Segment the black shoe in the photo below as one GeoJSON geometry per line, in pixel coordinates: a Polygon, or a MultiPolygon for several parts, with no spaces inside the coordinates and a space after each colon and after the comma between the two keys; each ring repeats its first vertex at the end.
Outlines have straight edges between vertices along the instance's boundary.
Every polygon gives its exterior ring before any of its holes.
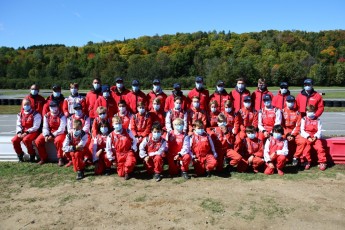
{"type": "Polygon", "coordinates": [[[104,175],[108,176],[112,173],[111,172],[110,168],[106,168],[104,174],[104,175]]]}
{"type": "Polygon", "coordinates": [[[191,178],[188,174],[187,172],[183,172],[181,173],[182,179],[183,177],[186,181],[187,180],[191,178]]]}
{"type": "Polygon", "coordinates": [[[154,177],[156,182],[162,181],[160,180],[162,179],[160,174],[155,174],[154,177]]]}
{"type": "Polygon", "coordinates": [[[124,177],[124,180],[129,180],[130,178],[129,174],[126,173],[124,177]]]}
{"type": "Polygon", "coordinates": [[[31,163],[35,162],[35,155],[30,155],[30,161],[31,163]]]}
{"type": "Polygon", "coordinates": [[[83,171],[77,171],[77,175],[76,179],[79,180],[83,179],[84,175],[83,171]]]}
{"type": "Polygon", "coordinates": [[[292,166],[297,166],[299,162],[297,158],[293,158],[292,162],[292,166]]]}
{"type": "Polygon", "coordinates": [[[211,172],[210,171],[206,171],[206,177],[209,177],[207,178],[211,177],[211,172]]]}
{"type": "Polygon", "coordinates": [[[18,156],[18,163],[24,162],[24,154],[23,153],[19,155],[18,156]]]}

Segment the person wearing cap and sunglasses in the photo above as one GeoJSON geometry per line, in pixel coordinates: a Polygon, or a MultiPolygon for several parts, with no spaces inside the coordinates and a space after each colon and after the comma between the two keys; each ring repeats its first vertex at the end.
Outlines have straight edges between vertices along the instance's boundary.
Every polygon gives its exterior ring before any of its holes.
{"type": "Polygon", "coordinates": [[[280,89],[277,94],[273,97],[272,103],[276,108],[283,109],[286,105],[286,98],[290,95],[290,91],[288,90],[288,86],[289,87],[287,82],[281,82],[280,85],[280,89]]]}
{"type": "Polygon", "coordinates": [[[182,90],[181,85],[180,83],[174,83],[173,88],[175,89],[171,92],[173,93],[167,97],[165,104],[164,111],[167,112],[174,109],[175,105],[175,99],[176,97],[180,97],[181,101],[181,108],[183,111],[187,111],[188,107],[189,109],[190,102],[189,98],[184,95],[183,94],[182,90]]]}
{"type": "Polygon", "coordinates": [[[239,78],[238,77],[236,86],[234,90],[232,90],[230,95],[231,97],[232,102],[233,100],[234,111],[237,112],[242,108],[243,104],[243,100],[246,96],[250,96],[250,91],[246,89],[246,83],[244,78],[239,78]]]}
{"type": "Polygon", "coordinates": [[[117,104],[120,100],[125,100],[126,95],[130,92],[126,87],[125,89],[123,78],[121,77],[116,77],[115,81],[115,85],[110,87],[111,96],[113,97],[117,104]]]}
{"type": "Polygon", "coordinates": [[[252,96],[252,101],[254,105],[254,109],[258,111],[264,107],[264,103],[263,98],[265,95],[270,95],[273,100],[273,95],[267,88],[267,86],[266,79],[260,78],[258,81],[258,88],[252,93],[251,98],[252,96]]]}
{"type": "Polygon", "coordinates": [[[197,96],[199,98],[200,102],[200,109],[205,111],[208,109],[209,97],[209,92],[208,90],[204,88],[204,80],[202,76],[197,76],[195,79],[195,88],[194,88],[188,93],[188,97],[191,102],[193,98],[193,97],[197,96]]]}
{"type": "Polygon", "coordinates": [[[58,104],[60,111],[63,111],[63,107],[64,99],[65,99],[62,93],[61,92],[61,86],[57,85],[54,85],[52,88],[52,93],[51,95],[47,97],[46,102],[43,108],[42,115],[43,116],[49,112],[49,106],[51,101],[55,101],[58,104]]]}
{"type": "MultiPolygon", "coordinates": [[[[216,89],[214,93],[210,96],[209,101],[209,102],[213,101],[217,101],[217,110],[219,111],[223,111],[224,109],[224,105],[225,101],[230,100],[231,100],[231,96],[229,95],[225,89],[225,85],[224,81],[220,80],[218,80],[216,85],[216,89]]],[[[207,111],[209,111],[209,106],[207,106],[207,111]]]]}
{"type": "Polygon", "coordinates": [[[39,94],[39,86],[36,84],[32,84],[30,88],[30,94],[24,97],[24,99],[30,100],[32,106],[34,110],[41,114],[42,115],[43,108],[46,102],[46,100],[40,95],[39,94]]]}
{"type": "MultiPolygon", "coordinates": [[[[138,112],[137,108],[139,103],[141,102],[147,105],[147,98],[145,93],[140,90],[140,82],[137,80],[133,80],[132,83],[132,90],[125,96],[125,100],[127,104],[129,110],[132,114],[136,114],[138,112]]],[[[145,109],[147,109],[146,106],[145,109]]]]}
{"type": "Polygon", "coordinates": [[[324,110],[324,104],[322,96],[316,91],[314,90],[313,85],[314,84],[312,79],[306,79],[304,82],[304,89],[297,95],[296,100],[297,105],[302,115],[302,117],[306,116],[306,107],[309,105],[313,105],[315,108],[315,117],[318,118],[321,116],[324,110]]]}
{"type": "Polygon", "coordinates": [[[282,115],[280,110],[272,105],[272,97],[268,94],[267,94],[263,96],[264,106],[259,112],[258,117],[258,127],[260,132],[259,133],[259,139],[263,141],[264,141],[269,137],[271,136],[273,128],[276,125],[281,125],[282,115]]]}
{"type": "MultiPolygon", "coordinates": [[[[301,118],[301,114],[300,113],[295,105],[295,97],[291,95],[290,95],[286,97],[286,104],[284,108],[282,110],[282,126],[284,129],[284,139],[285,137],[288,141],[289,156],[288,154],[287,158],[291,161],[294,154],[298,156],[302,154],[304,146],[303,144],[303,140],[301,140],[300,131],[301,118]]],[[[296,166],[296,162],[292,162],[295,164],[296,166]]]]}
{"type": "Polygon", "coordinates": [[[41,165],[47,162],[48,157],[46,148],[45,144],[49,142],[53,142],[56,148],[57,152],[57,156],[59,160],[59,165],[61,164],[63,156],[63,152],[62,148],[65,137],[66,136],[65,131],[67,122],[66,118],[62,112],[59,108],[57,103],[55,101],[51,101],[49,106],[50,112],[44,115],[43,120],[43,126],[42,133],[36,138],[35,143],[36,147],[37,147],[40,158],[39,164],[41,165]]]}
{"type": "MultiPolygon", "coordinates": [[[[161,83],[159,79],[154,79],[153,82],[153,87],[152,91],[147,94],[147,98],[149,105],[148,103],[148,108],[150,111],[154,109],[153,106],[154,100],[159,97],[160,105],[164,105],[166,100],[167,96],[163,91],[161,87],[161,83]]],[[[161,106],[160,110],[164,110],[163,106],[161,106]]]]}
{"type": "MultiPolygon", "coordinates": [[[[112,118],[117,112],[117,105],[115,101],[111,95],[109,86],[105,85],[103,85],[102,88],[102,96],[97,99],[95,105],[95,109],[97,110],[98,107],[102,106],[106,108],[107,110],[107,117],[112,118]]],[[[96,111],[94,112],[96,115],[96,111]]]]}

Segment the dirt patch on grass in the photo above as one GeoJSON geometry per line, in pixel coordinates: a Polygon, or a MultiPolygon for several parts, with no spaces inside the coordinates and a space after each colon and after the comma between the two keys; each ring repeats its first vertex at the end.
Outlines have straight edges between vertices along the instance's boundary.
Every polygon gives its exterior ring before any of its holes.
{"type": "Polygon", "coordinates": [[[194,178],[185,182],[179,178],[165,179],[158,183],[153,180],[139,179],[133,179],[126,181],[114,175],[108,177],[104,176],[99,177],[87,178],[80,182],[72,182],[49,187],[32,187],[29,182],[8,185],[6,189],[1,189],[0,202],[0,223],[1,229],[69,229],[77,228],[105,229],[246,229],[250,228],[263,229],[271,228],[288,229],[342,229],[345,225],[345,200],[343,199],[345,183],[343,175],[332,178],[322,178],[307,180],[288,180],[277,177],[266,179],[246,181],[232,177],[228,178],[215,177],[209,178],[194,178]]]}

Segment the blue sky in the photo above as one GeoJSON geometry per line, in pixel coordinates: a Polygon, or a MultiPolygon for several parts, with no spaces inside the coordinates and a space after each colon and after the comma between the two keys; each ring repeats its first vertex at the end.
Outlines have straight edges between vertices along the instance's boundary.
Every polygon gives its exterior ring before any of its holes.
{"type": "Polygon", "coordinates": [[[257,32],[270,29],[283,30],[298,30],[313,31],[341,29],[345,29],[345,0],[330,0],[326,1],[314,0],[287,0],[283,1],[247,0],[238,1],[224,0],[123,0],[101,0],[95,1],[83,0],[2,0],[0,4],[0,46],[16,47],[45,44],[64,44],[68,46],[83,46],[89,41],[97,42],[119,40],[126,38],[135,38],[146,35],[151,36],[155,35],[172,34],[179,32],[214,31],[229,31],[238,33],[249,32],[257,32]]]}

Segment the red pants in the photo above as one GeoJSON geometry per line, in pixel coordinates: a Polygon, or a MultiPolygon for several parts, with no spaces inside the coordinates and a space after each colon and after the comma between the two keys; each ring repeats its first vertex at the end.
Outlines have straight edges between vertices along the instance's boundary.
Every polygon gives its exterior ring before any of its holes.
{"type": "Polygon", "coordinates": [[[260,169],[264,164],[264,160],[262,158],[254,156],[252,163],[252,165],[254,172],[258,172],[260,169]]]}
{"type": "MultiPolygon", "coordinates": [[[[271,160],[274,165],[277,169],[281,170],[285,167],[286,161],[286,156],[282,155],[276,155],[278,156],[272,159],[271,160]]],[[[267,166],[264,173],[268,175],[270,175],[274,174],[274,168],[272,168],[268,167],[268,164],[265,165],[267,166]]]]}
{"type": "Polygon", "coordinates": [[[198,161],[193,161],[193,165],[196,173],[198,177],[199,176],[203,175],[206,173],[206,169],[208,171],[213,171],[217,164],[217,161],[212,154],[208,154],[205,156],[197,156],[198,161]]]}
{"type": "Polygon", "coordinates": [[[106,168],[110,168],[111,167],[111,163],[106,156],[106,152],[104,150],[100,155],[98,159],[98,161],[96,165],[95,166],[95,171],[94,171],[96,175],[102,175],[104,172],[106,168]]]}
{"type": "Polygon", "coordinates": [[[248,166],[248,162],[237,152],[235,150],[229,149],[227,152],[227,157],[230,158],[230,163],[228,163],[232,166],[237,166],[237,171],[240,172],[244,172],[246,171],[248,166]]]}
{"type": "MultiPolygon", "coordinates": [[[[35,141],[35,145],[37,146],[38,152],[39,155],[41,160],[46,161],[47,161],[48,156],[47,153],[45,146],[45,137],[41,133],[35,141]]],[[[57,152],[57,156],[58,158],[62,158],[63,157],[63,153],[62,146],[66,135],[65,134],[61,134],[54,138],[54,144],[56,148],[57,152]]]]}
{"type": "Polygon", "coordinates": [[[240,143],[243,142],[241,141],[247,137],[247,136],[245,132],[246,131],[240,131],[236,136],[234,147],[235,150],[239,149],[240,145],[240,143]]]}
{"type": "Polygon", "coordinates": [[[301,158],[303,154],[303,150],[305,146],[305,143],[304,138],[303,138],[299,135],[297,135],[293,141],[288,141],[289,156],[288,154],[287,158],[290,160],[292,160],[292,157],[299,158],[301,158]]]}
{"type": "Polygon", "coordinates": [[[124,177],[125,175],[130,173],[133,172],[136,162],[136,158],[133,152],[131,151],[130,151],[126,153],[117,153],[116,159],[117,163],[117,172],[120,177],[124,177]]]}
{"type": "Polygon", "coordinates": [[[75,172],[78,171],[83,171],[85,167],[84,161],[84,157],[85,151],[78,151],[74,152],[70,152],[71,158],[72,156],[73,167],[75,172]]]}
{"type": "Polygon", "coordinates": [[[314,142],[312,143],[306,139],[304,139],[305,146],[303,151],[303,155],[309,163],[310,162],[312,161],[311,151],[311,147],[315,149],[317,153],[318,163],[325,163],[327,162],[325,149],[324,148],[320,139],[318,139],[314,142]]]}
{"type": "Polygon", "coordinates": [[[189,154],[186,154],[181,157],[176,161],[174,161],[174,157],[177,155],[170,154],[169,152],[169,155],[167,157],[169,168],[169,174],[172,175],[177,175],[179,172],[180,169],[183,172],[188,172],[189,168],[189,163],[190,165],[191,158],[189,154]],[[178,163],[181,162],[181,164],[178,163]]]}
{"type": "Polygon", "coordinates": [[[21,144],[19,143],[23,142],[27,149],[29,155],[34,155],[36,154],[33,148],[33,142],[39,134],[38,132],[28,133],[23,139],[20,138],[16,135],[13,137],[11,141],[12,141],[15,152],[19,155],[23,154],[23,149],[22,151],[21,144]]]}
{"type": "Polygon", "coordinates": [[[224,163],[224,157],[226,153],[226,149],[220,149],[218,150],[217,151],[218,156],[217,159],[217,163],[216,170],[217,172],[221,172],[223,171],[224,163]]]}
{"type": "Polygon", "coordinates": [[[157,173],[155,174],[160,174],[163,170],[163,159],[160,155],[156,155],[154,156],[150,156],[148,162],[144,161],[144,164],[146,168],[148,173],[150,174],[157,173]]]}
{"type": "Polygon", "coordinates": [[[90,160],[92,162],[93,157],[92,154],[92,147],[90,150],[90,147],[87,147],[91,145],[91,137],[89,134],[88,139],[88,140],[84,148],[84,158],[86,158],[90,160]]]}

